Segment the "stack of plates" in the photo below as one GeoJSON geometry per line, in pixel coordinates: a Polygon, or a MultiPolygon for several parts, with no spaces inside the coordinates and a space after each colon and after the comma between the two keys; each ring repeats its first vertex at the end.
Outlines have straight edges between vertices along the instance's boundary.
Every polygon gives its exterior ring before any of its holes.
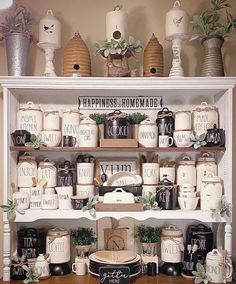
{"type": "Polygon", "coordinates": [[[126,250],[121,250],[123,251],[99,251],[94,253],[89,256],[89,269],[90,273],[96,276],[99,276],[99,268],[102,267],[114,267],[118,266],[129,267],[130,271],[130,278],[139,274],[141,270],[141,259],[140,255],[138,255],[130,251],[126,250]]]}

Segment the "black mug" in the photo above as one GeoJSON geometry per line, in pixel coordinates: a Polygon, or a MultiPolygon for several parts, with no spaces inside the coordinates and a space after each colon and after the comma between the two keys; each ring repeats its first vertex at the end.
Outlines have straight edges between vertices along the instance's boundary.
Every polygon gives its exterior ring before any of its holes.
{"type": "Polygon", "coordinates": [[[225,131],[223,129],[217,128],[216,129],[216,125],[214,123],[214,128],[208,129],[207,130],[206,138],[207,146],[211,147],[218,146],[224,146],[225,142],[225,131]]]}
{"type": "Polygon", "coordinates": [[[72,136],[66,135],[64,135],[63,138],[63,147],[74,147],[76,143],[76,138],[72,136]]]}

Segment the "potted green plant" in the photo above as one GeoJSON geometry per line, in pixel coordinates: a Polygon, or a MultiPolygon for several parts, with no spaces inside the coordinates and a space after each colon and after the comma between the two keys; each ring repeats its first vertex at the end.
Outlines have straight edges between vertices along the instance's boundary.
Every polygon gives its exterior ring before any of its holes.
{"type": "Polygon", "coordinates": [[[95,121],[96,121],[97,126],[98,124],[99,137],[97,138],[102,139],[104,138],[104,122],[105,124],[107,114],[105,113],[93,113],[88,116],[95,121]]]}
{"type": "Polygon", "coordinates": [[[156,255],[157,249],[157,244],[160,240],[161,234],[161,229],[158,227],[154,227],[147,225],[142,224],[138,226],[136,226],[135,231],[135,236],[134,234],[135,239],[139,241],[141,243],[142,249],[142,253],[145,255],[153,256],[156,255]]]}
{"type": "Polygon", "coordinates": [[[194,17],[192,22],[194,35],[193,33],[192,39],[200,39],[205,51],[204,59],[202,69],[202,76],[224,76],[224,69],[221,48],[224,42],[224,38],[230,34],[236,27],[236,19],[229,13],[228,8],[231,8],[231,5],[229,4],[229,0],[210,0],[211,7],[203,12],[199,15],[192,16],[194,17]],[[224,15],[224,10],[226,15],[224,15]]]}
{"type": "Polygon", "coordinates": [[[2,39],[6,39],[6,48],[8,68],[8,75],[13,76],[21,76],[25,75],[26,71],[28,53],[29,53],[30,44],[32,40],[32,36],[31,27],[33,22],[33,18],[31,14],[25,6],[15,5],[13,15],[7,15],[4,22],[0,24],[0,32],[2,39]]]}
{"type": "Polygon", "coordinates": [[[92,228],[87,228],[79,227],[76,229],[71,229],[71,233],[70,231],[72,242],[75,246],[77,250],[77,254],[78,256],[83,258],[83,257],[87,256],[91,247],[92,243],[96,242],[97,239],[96,238],[95,233],[92,228]]]}
{"type": "Polygon", "coordinates": [[[132,126],[132,136],[134,139],[138,139],[138,128],[140,123],[147,118],[148,118],[148,115],[144,114],[145,113],[136,112],[134,113],[132,113],[128,115],[128,120],[132,126]]]}

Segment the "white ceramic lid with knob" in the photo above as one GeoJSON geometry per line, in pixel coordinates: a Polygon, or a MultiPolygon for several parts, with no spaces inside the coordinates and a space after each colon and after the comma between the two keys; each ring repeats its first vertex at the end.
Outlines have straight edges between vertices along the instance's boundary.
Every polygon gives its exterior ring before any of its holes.
{"type": "Polygon", "coordinates": [[[174,225],[169,225],[169,226],[162,229],[162,235],[176,237],[182,237],[182,230],[177,227],[174,225]]]}
{"type": "Polygon", "coordinates": [[[42,111],[40,107],[41,106],[35,105],[32,101],[28,101],[27,103],[20,106],[20,110],[29,110],[42,111]]]}

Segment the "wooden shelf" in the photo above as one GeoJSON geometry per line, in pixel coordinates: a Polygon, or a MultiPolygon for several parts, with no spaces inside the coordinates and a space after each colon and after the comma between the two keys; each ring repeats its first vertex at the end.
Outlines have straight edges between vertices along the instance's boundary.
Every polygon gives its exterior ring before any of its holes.
{"type": "Polygon", "coordinates": [[[35,149],[31,147],[17,146],[10,146],[10,151],[15,152],[13,151],[35,152],[225,152],[225,147],[203,147],[196,149],[195,149],[191,147],[176,147],[162,148],[154,147],[156,148],[135,147],[127,148],[123,147],[107,148],[102,148],[98,147],[94,148],[88,147],[41,147],[40,149],[36,150],[35,149]]]}
{"type": "MultiPolygon", "coordinates": [[[[131,279],[131,284],[133,283],[138,284],[144,284],[142,283],[149,284],[188,284],[195,283],[191,279],[189,280],[181,276],[167,276],[163,274],[158,274],[157,276],[153,276],[141,275],[137,277],[131,279]]],[[[79,284],[99,284],[99,279],[89,274],[88,274],[84,276],[78,276],[72,273],[64,276],[51,276],[50,278],[43,280],[43,284],[72,284],[70,283],[79,284]]],[[[17,284],[22,283],[22,281],[16,281],[12,280],[7,283],[17,284]]],[[[1,280],[0,281],[1,284],[6,283],[1,280]]],[[[236,283],[235,280],[234,282],[230,282],[232,283],[236,283]]]]}

